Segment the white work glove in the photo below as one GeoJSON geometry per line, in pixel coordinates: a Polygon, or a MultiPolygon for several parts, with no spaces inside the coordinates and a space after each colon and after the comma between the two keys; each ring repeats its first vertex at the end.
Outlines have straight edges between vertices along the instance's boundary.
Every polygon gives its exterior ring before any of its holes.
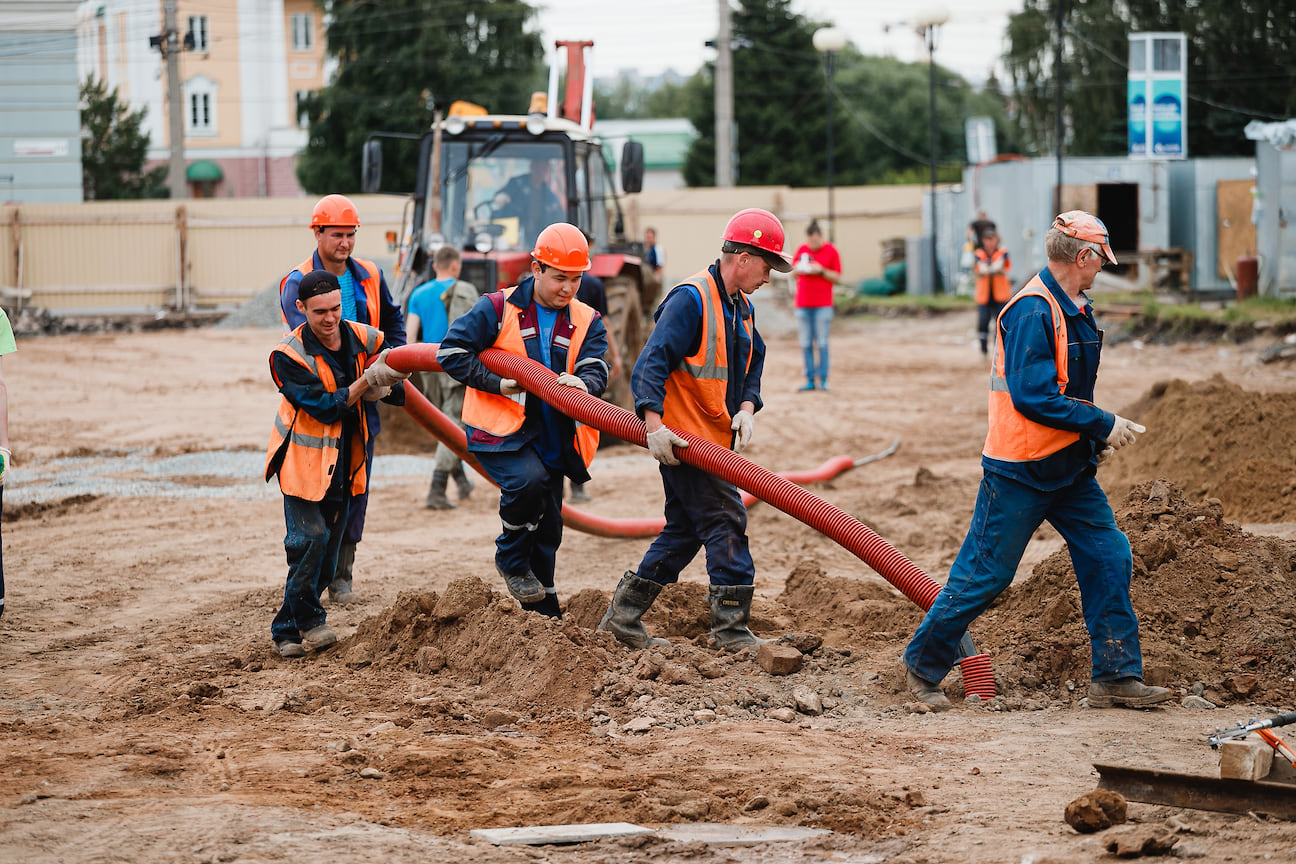
{"type": "Polygon", "coordinates": [[[664,426],[646,434],[648,448],[652,456],[663,465],[674,466],[680,464],[678,459],[673,451],[673,446],[684,448],[688,447],[688,442],[680,437],[668,427],[664,426]]]}
{"type": "Polygon", "coordinates": [[[365,371],[364,376],[371,388],[389,387],[400,381],[409,378],[409,373],[399,372],[395,370],[386,363],[386,357],[390,350],[385,348],[365,371]]]}
{"type": "Polygon", "coordinates": [[[575,388],[588,393],[588,387],[584,381],[579,377],[573,374],[564,372],[558,375],[557,379],[557,383],[563,386],[575,388]]]}
{"type": "Polygon", "coordinates": [[[390,386],[374,387],[370,386],[365,392],[362,397],[364,400],[372,402],[381,400],[390,394],[392,388],[390,386]]]}
{"type": "Polygon", "coordinates": [[[507,378],[501,378],[500,385],[500,394],[506,396],[512,396],[523,392],[524,388],[521,387],[515,379],[507,378]]]}
{"type": "Polygon", "coordinates": [[[503,192],[499,192],[494,197],[492,201],[492,207],[497,210],[506,207],[511,201],[510,196],[503,192]]]}
{"type": "Polygon", "coordinates": [[[741,453],[751,440],[754,430],[754,418],[752,414],[744,410],[740,410],[732,419],[731,428],[734,432],[732,450],[736,453],[741,453]]]}
{"type": "Polygon", "coordinates": [[[12,456],[10,448],[6,447],[0,447],[0,486],[2,486],[8,471],[12,465],[12,456]]]}
{"type": "Polygon", "coordinates": [[[1101,465],[1111,457],[1115,452],[1115,448],[1109,446],[1101,450],[1097,455],[1097,464],[1101,465]]]}
{"type": "Polygon", "coordinates": [[[1146,431],[1146,427],[1115,414],[1115,422],[1106,439],[1106,443],[1114,450],[1118,450],[1125,446],[1133,443],[1136,439],[1136,433],[1141,434],[1146,431]]]}

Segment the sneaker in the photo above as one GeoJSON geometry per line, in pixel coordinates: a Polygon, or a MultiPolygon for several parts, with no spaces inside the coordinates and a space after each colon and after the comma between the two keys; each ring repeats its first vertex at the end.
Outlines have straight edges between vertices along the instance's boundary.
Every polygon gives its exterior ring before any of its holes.
{"type": "Polygon", "coordinates": [[[916,699],[926,704],[936,711],[943,711],[948,710],[953,706],[938,684],[929,682],[914,674],[901,657],[899,661],[899,672],[903,684],[916,699]]]}
{"type": "Polygon", "coordinates": [[[1174,693],[1167,688],[1146,685],[1139,677],[1127,677],[1113,681],[1091,682],[1089,689],[1088,705],[1093,708],[1128,707],[1135,708],[1146,707],[1174,699],[1174,693]]]}
{"type": "Polygon", "coordinates": [[[820,384],[818,389],[822,391],[829,391],[830,388],[826,381],[825,381],[820,384]]]}
{"type": "Polygon", "coordinates": [[[277,653],[284,658],[300,658],[305,656],[306,652],[301,643],[289,641],[275,641],[274,646],[277,653]]]}
{"type": "Polygon", "coordinates": [[[544,585],[529,571],[523,575],[514,575],[507,573],[497,566],[497,570],[503,579],[510,594],[521,603],[537,603],[544,600],[547,592],[544,585]]]}
{"type": "Polygon", "coordinates": [[[807,382],[807,383],[798,388],[798,392],[812,391],[816,389],[815,383],[811,382],[807,382]]]}
{"type": "Polygon", "coordinates": [[[336,644],[338,640],[335,632],[326,624],[321,624],[302,633],[303,642],[314,651],[322,651],[336,644]]]}

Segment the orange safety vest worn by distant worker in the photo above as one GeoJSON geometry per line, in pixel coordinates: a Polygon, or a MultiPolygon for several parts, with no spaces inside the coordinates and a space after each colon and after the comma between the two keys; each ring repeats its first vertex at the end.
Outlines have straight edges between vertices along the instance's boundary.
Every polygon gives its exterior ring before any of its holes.
{"type": "MultiPolygon", "coordinates": [[[[367,272],[368,276],[357,283],[363,291],[370,324],[377,326],[381,316],[380,296],[381,284],[380,271],[377,265],[370,261],[352,256],[350,260],[367,272]]],[[[303,275],[308,274],[316,269],[313,254],[287,274],[281,281],[279,288],[281,296],[289,278],[293,272],[299,272],[303,275]]],[[[286,317],[281,307],[281,319],[285,326],[287,325],[286,317]]]]}
{"type": "MultiPolygon", "coordinates": [[[[989,428],[983,452],[986,457],[1007,462],[1035,461],[1057,452],[1079,440],[1080,433],[1045,426],[1026,418],[1013,405],[1005,374],[1004,340],[998,337],[990,382],[988,414],[989,428]]],[[[1059,392],[1064,393],[1068,382],[1068,334],[1065,317],[1057,300],[1037,274],[1009,301],[1000,314],[1000,321],[1011,306],[1027,295],[1046,299],[1051,311],[1055,351],[1054,357],[1059,392]]]]}
{"type": "MultiPolygon", "coordinates": [[[[729,376],[727,335],[723,303],[718,286],[710,271],[706,269],[680,284],[692,285],[701,296],[703,312],[703,335],[697,352],[683,360],[668,376],[665,383],[662,417],[664,424],[697,434],[727,449],[732,441],[731,417],[726,402],[729,376]]],[[[753,326],[749,303],[741,291],[734,294],[735,312],[747,333],[749,346],[753,344],[752,333],[753,326]]],[[[750,368],[753,353],[749,347],[744,368],[750,368]]]]}
{"type": "MultiPolygon", "coordinates": [[[[504,438],[518,431],[525,421],[525,392],[509,396],[485,392],[471,387],[466,390],[461,417],[464,423],[499,438],[504,438]]],[[[524,332],[521,326],[522,308],[504,301],[517,289],[513,286],[501,292],[503,301],[495,303],[500,324],[498,334],[492,346],[527,359],[525,339],[539,337],[538,327],[529,327],[524,332]]],[[[584,341],[596,313],[586,304],[573,298],[566,308],[572,327],[571,334],[563,334],[563,316],[559,316],[555,326],[554,343],[560,345],[567,340],[566,372],[573,374],[584,341]]],[[[576,431],[573,444],[587,469],[592,462],[598,447],[599,430],[574,420],[576,431]]]]}
{"type": "MultiPolygon", "coordinates": [[[[344,424],[341,418],[330,424],[323,423],[282,396],[268,448],[265,478],[268,482],[277,469],[281,490],[284,494],[312,501],[322,501],[331,483],[337,462],[344,424]]],[[[337,385],[330,366],[318,356],[307,352],[302,341],[303,333],[308,324],[302,324],[282,340],[274,349],[304,367],[319,379],[326,391],[335,393],[337,385]]],[[[366,449],[369,432],[366,412],[359,411],[361,434],[350,441],[351,495],[360,495],[367,489],[366,449]]],[[[365,347],[355,357],[355,377],[362,375],[369,357],[374,356],[383,345],[383,335],[377,328],[351,321],[342,321],[365,347]]]]}
{"type": "Polygon", "coordinates": [[[1011,268],[1011,263],[1006,250],[1000,246],[991,254],[981,247],[977,247],[974,252],[976,259],[979,263],[992,264],[1002,259],[1004,263],[1004,271],[997,273],[987,273],[979,274],[976,282],[974,298],[977,304],[984,305],[990,302],[1006,303],[1012,295],[1010,279],[1007,275],[1011,268]]]}

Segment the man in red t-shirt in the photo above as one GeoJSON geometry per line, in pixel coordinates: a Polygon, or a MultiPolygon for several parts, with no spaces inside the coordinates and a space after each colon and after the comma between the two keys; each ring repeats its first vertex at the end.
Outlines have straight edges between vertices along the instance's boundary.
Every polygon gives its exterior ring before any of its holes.
{"type": "Polygon", "coordinates": [[[795,302],[799,341],[802,349],[807,382],[798,390],[807,391],[816,390],[816,375],[819,383],[817,389],[828,390],[829,355],[828,334],[834,311],[833,302],[833,284],[841,280],[841,266],[839,253],[831,243],[825,242],[820,225],[813,220],[807,228],[807,241],[797,249],[793,259],[797,280],[795,302]],[[817,344],[819,363],[815,366],[815,348],[817,344]]]}

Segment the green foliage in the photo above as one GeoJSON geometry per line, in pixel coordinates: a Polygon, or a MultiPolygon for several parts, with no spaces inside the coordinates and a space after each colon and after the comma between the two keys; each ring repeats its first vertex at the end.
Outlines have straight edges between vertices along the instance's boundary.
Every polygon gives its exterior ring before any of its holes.
{"type": "MultiPolygon", "coordinates": [[[[306,102],[310,122],[309,141],[297,164],[298,179],[310,193],[359,192],[362,145],[368,134],[378,131],[420,134],[430,127],[435,108],[445,109],[455,100],[473,101],[496,113],[525,114],[532,91],[544,88],[541,40],[529,27],[535,9],[522,0],[483,0],[467,5],[425,0],[334,0],[329,4],[328,51],[339,63],[334,81],[306,102]]],[[[384,189],[406,193],[414,187],[417,167],[417,144],[412,141],[384,141],[384,189]]]]}
{"type": "Polygon", "coordinates": [[[149,145],[149,134],[141,130],[147,108],[131,113],[123,102],[119,102],[116,87],[110,93],[102,81],[87,76],[80,88],[80,116],[82,131],[82,157],[83,195],[86,200],[112,200],[168,197],[167,166],[160,166],[146,172],[143,168],[149,145]]]}
{"type": "MultiPolygon", "coordinates": [[[[1067,140],[1064,147],[1071,155],[1117,155],[1126,152],[1126,84],[1128,72],[1128,35],[1133,32],[1185,32],[1188,45],[1188,153],[1197,156],[1252,155],[1255,146],[1241,132],[1248,121],[1286,119],[1296,111],[1296,59],[1290,48],[1296,41],[1296,0],[1104,0],[1066,3],[1063,43],[1063,98],[1067,140]]],[[[1010,48],[1006,56],[1018,108],[1015,118],[1025,154],[1035,155],[1056,152],[1056,86],[1054,70],[1056,0],[1023,0],[1023,11],[1010,17],[1008,32],[1010,48]]]]}
{"type": "Polygon", "coordinates": [[[647,88],[630,77],[619,77],[611,87],[596,85],[594,91],[594,101],[597,119],[637,119],[687,117],[696,109],[698,102],[710,99],[711,94],[699,72],[683,82],[668,81],[656,87],[647,88]]]}

